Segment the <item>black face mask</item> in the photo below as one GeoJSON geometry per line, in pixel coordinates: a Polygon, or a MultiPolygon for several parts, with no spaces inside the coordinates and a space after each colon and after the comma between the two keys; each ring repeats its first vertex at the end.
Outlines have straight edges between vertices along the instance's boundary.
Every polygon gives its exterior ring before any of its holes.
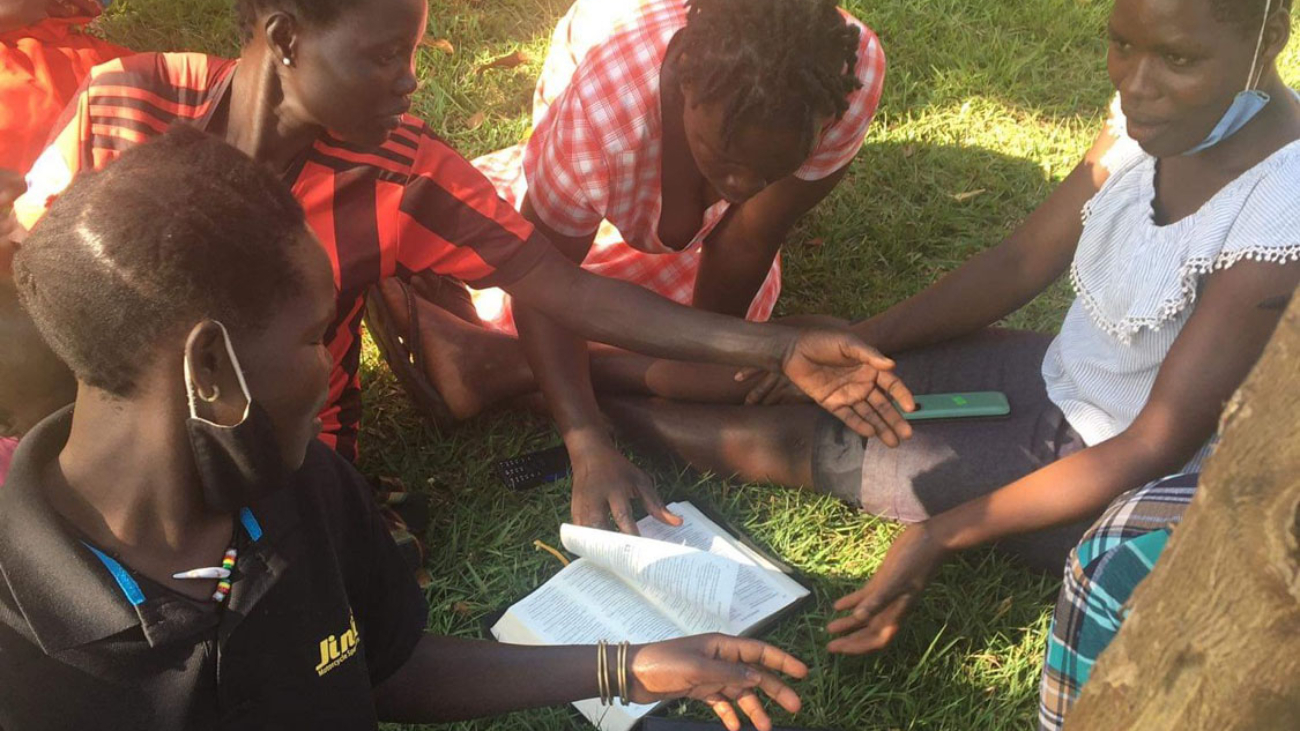
{"type": "Polygon", "coordinates": [[[236,512],[282,487],[288,475],[270,416],[257,404],[253,402],[228,334],[223,325],[217,323],[222,330],[226,347],[246,401],[245,415],[235,426],[223,426],[198,417],[195,399],[214,402],[218,393],[210,399],[200,396],[193,380],[191,366],[187,356],[184,367],[191,415],[186,422],[186,429],[202,486],[204,502],[211,509],[222,512],[236,512]]]}

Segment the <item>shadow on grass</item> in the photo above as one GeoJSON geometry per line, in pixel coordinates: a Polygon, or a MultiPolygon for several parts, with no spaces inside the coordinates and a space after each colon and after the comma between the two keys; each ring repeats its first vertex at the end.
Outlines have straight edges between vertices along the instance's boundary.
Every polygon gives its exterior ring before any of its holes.
{"type": "Polygon", "coordinates": [[[842,4],[877,32],[890,62],[883,112],[888,117],[918,114],[928,109],[959,105],[972,96],[987,97],[1036,115],[1059,119],[1092,114],[1106,103],[1112,93],[1104,70],[1105,24],[1112,3],[1107,0],[1017,0],[1013,2],[971,2],[967,0],[899,0],[892,2],[848,0],[842,4]]]}
{"type": "MultiPolygon", "coordinates": [[[[824,313],[854,319],[877,313],[917,292],[980,251],[1001,242],[1056,186],[1041,164],[981,147],[873,140],[862,149],[842,184],[796,229],[783,253],[785,272],[779,314],[824,313]]],[[[1063,291],[1054,290],[1032,304],[1012,321],[1017,327],[1054,332],[1070,301],[1063,291]]]]}
{"type": "MultiPolygon", "coordinates": [[[[846,658],[825,653],[826,627],[835,599],[857,588],[877,568],[899,527],[865,515],[831,498],[764,485],[739,485],[667,464],[637,459],[653,475],[666,500],[686,499],[712,507],[811,577],[816,599],[806,612],[781,625],[765,639],[793,652],[815,668],[810,678],[796,685],[806,704],[795,723],[813,728],[866,729],[928,728],[991,729],[1028,727],[1034,710],[1034,687],[1041,662],[1042,640],[1057,579],[1033,574],[1003,556],[987,551],[972,552],[943,567],[891,648],[872,657],[846,658]]],[[[411,488],[436,494],[435,513],[426,537],[431,574],[429,627],[432,632],[469,638],[482,637],[481,618],[538,587],[561,567],[551,557],[533,548],[534,539],[557,545],[558,525],[568,518],[570,483],[566,480],[522,494],[506,490],[491,472],[492,461],[555,443],[554,431],[540,419],[510,414],[490,414],[440,436],[423,426],[370,347],[363,360],[366,406],[362,469],[367,472],[401,476],[411,488]]],[[[533,711],[450,726],[458,731],[486,729],[535,729],[544,731],[585,728],[569,708],[533,711]]],[[[697,704],[676,704],[668,713],[708,719],[709,709],[697,704]]],[[[778,722],[792,722],[778,712],[778,722]]]]}

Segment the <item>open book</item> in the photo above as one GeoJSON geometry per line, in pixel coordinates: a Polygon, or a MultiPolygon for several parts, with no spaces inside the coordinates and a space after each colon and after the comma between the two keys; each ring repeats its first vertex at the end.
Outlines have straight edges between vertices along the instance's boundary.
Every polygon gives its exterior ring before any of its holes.
{"type": "MultiPolygon", "coordinates": [[[[682,526],[671,527],[647,516],[638,523],[642,538],[565,524],[560,531],[564,547],[579,558],[530,595],[508,609],[491,630],[498,641],[530,645],[594,644],[601,639],[639,644],[710,632],[752,636],[810,593],[774,563],[742,543],[688,502],[677,502],[668,507],[685,520],[682,526]]],[[[576,702],[575,707],[603,731],[628,731],[656,705],[602,706],[597,698],[576,702]]]]}

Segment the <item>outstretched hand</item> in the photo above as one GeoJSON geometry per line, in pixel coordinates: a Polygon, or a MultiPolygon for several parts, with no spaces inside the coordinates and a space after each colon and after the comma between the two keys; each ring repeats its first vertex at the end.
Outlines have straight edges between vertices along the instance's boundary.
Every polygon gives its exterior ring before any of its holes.
{"type": "Polygon", "coordinates": [[[608,529],[610,516],[618,530],[631,535],[639,535],[632,509],[632,500],[639,500],[648,514],[669,525],[681,525],[682,518],[670,512],[664,504],[651,477],[631,463],[618,449],[594,449],[571,450],[573,466],[572,518],[576,525],[608,529]]]}
{"type": "Polygon", "coordinates": [[[935,571],[948,555],[948,551],[934,540],[925,523],[908,526],[892,544],[881,566],[861,589],[838,600],[833,607],[836,611],[850,613],[832,621],[827,628],[832,635],[841,635],[828,644],[827,651],[845,654],[863,654],[885,648],[897,633],[903,617],[919,597],[935,571]]]}
{"type": "Polygon", "coordinates": [[[709,634],[633,647],[629,657],[632,702],[643,703],[686,697],[708,703],[726,726],[733,731],[740,729],[741,722],[733,703],[743,712],[760,731],[770,731],[772,725],[756,690],[761,692],[788,712],[795,713],[802,707],[799,697],[776,673],[798,678],[805,677],[808,670],[806,665],[784,651],[760,641],[717,634],[709,634]]]}
{"type": "Polygon", "coordinates": [[[916,409],[912,394],[893,371],[895,363],[851,333],[837,330],[802,329],[782,359],[782,370],[793,384],[863,437],[876,437],[892,448],[912,435],[912,429],[895,406],[895,402],[907,412],[916,409]]]}

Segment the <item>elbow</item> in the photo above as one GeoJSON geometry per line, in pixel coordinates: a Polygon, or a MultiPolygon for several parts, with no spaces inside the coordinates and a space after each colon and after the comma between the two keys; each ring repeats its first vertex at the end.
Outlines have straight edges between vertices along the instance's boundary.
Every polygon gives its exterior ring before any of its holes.
{"type": "Polygon", "coordinates": [[[1143,481],[1155,479],[1179,472],[1191,461],[1212,436],[1212,431],[1201,434],[1192,432],[1197,430],[1176,429],[1159,424],[1145,423],[1140,419],[1112,440],[1113,446],[1122,450],[1122,459],[1132,465],[1134,473],[1140,474],[1143,481]]]}

